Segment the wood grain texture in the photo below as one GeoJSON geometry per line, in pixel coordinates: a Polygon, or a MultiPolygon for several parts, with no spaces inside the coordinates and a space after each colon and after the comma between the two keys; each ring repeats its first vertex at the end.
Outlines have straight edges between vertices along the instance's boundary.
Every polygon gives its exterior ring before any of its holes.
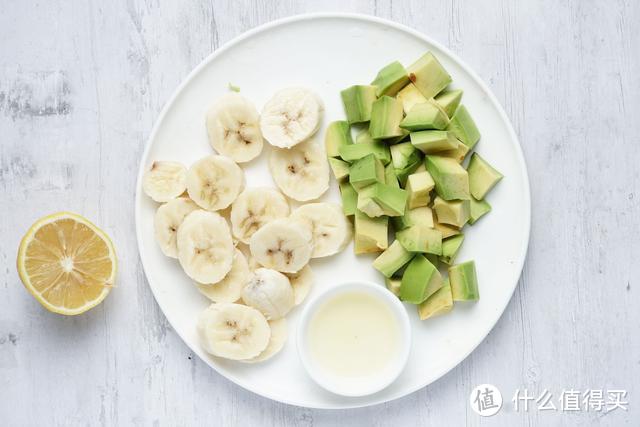
{"type": "Polygon", "coordinates": [[[637,425],[640,421],[640,264],[640,176],[640,31],[640,3],[632,1],[449,1],[211,1],[175,2],[170,0],[43,2],[5,2],[0,9],[0,189],[2,285],[0,289],[0,415],[3,425],[194,425],[335,426],[484,425],[506,426],[637,425]],[[138,164],[144,145],[160,109],[187,73],[216,48],[243,32],[277,18],[313,11],[361,12],[391,19],[424,32],[459,54],[492,88],[515,126],[528,163],[533,205],[533,224],[528,259],[517,291],[497,326],[471,356],[438,382],[405,398],[371,408],[343,411],[314,411],[271,402],[233,385],[200,362],[174,333],[154,301],[138,259],[133,216],[133,195],[138,164]],[[121,260],[118,287],[101,306],[78,318],[65,318],[45,312],[22,288],[13,265],[20,236],[37,217],[56,210],[75,210],[94,220],[113,237],[121,260]],[[548,388],[557,398],[562,388],[626,388],[630,410],[604,413],[514,412],[509,401],[516,389],[525,387],[536,393],[548,388]],[[497,417],[482,419],[468,408],[469,390],[486,381],[502,389],[506,406],[497,417]]]}

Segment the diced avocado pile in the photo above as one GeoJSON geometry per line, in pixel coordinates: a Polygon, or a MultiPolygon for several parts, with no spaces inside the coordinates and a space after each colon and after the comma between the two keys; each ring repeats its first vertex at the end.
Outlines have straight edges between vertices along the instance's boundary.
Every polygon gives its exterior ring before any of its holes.
{"type": "Polygon", "coordinates": [[[388,288],[406,302],[418,305],[419,318],[425,319],[451,311],[454,301],[476,301],[480,298],[474,261],[454,264],[464,240],[462,230],[467,224],[472,225],[492,209],[485,197],[503,176],[477,153],[471,153],[466,170],[462,165],[480,139],[480,134],[470,114],[462,103],[463,90],[449,88],[452,78],[432,53],[428,52],[408,68],[396,61],[381,69],[370,85],[355,85],[340,92],[348,120],[332,122],[326,132],[326,149],[334,176],[339,183],[344,213],[353,218],[355,229],[355,254],[380,253],[372,265],[384,276],[388,288]],[[351,129],[355,128],[355,142],[351,129]]]}

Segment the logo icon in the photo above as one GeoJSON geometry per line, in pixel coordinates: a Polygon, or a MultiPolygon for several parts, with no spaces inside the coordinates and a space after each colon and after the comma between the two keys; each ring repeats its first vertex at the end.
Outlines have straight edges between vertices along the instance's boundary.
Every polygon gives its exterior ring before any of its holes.
{"type": "Polygon", "coordinates": [[[470,394],[469,401],[472,409],[481,416],[486,417],[492,416],[499,412],[502,406],[503,401],[502,396],[498,388],[490,384],[482,384],[475,387],[470,394]]]}

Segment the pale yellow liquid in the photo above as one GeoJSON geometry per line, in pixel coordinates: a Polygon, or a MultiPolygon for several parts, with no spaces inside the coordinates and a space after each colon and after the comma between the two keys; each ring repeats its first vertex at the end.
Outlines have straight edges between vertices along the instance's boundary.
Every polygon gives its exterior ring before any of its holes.
{"type": "Polygon", "coordinates": [[[382,300],[364,292],[346,292],[336,296],[322,304],[310,321],[308,339],[310,355],[316,365],[332,376],[355,378],[369,377],[384,372],[397,356],[400,350],[400,328],[398,320],[391,310],[382,300]]]}

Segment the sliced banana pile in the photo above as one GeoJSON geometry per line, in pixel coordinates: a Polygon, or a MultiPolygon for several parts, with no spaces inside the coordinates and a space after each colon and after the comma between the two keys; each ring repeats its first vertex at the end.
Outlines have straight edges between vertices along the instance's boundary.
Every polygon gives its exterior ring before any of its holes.
{"type": "Polygon", "coordinates": [[[176,260],[195,286],[212,304],[199,315],[197,326],[202,348],[214,356],[250,363],[266,361],[284,348],[288,333],[286,315],[308,296],[314,281],[309,259],[329,256],[340,252],[352,238],[351,225],[337,204],[322,202],[300,204],[292,211],[288,198],[300,203],[318,199],[329,188],[329,168],[323,147],[310,140],[320,126],[324,106],[318,96],[303,87],[279,90],[265,105],[261,115],[250,101],[236,93],[222,96],[206,114],[205,122],[210,144],[217,153],[201,158],[189,167],[173,161],[155,161],[143,177],[142,186],[148,196],[161,203],[154,218],[154,234],[162,253],[176,260]],[[265,140],[272,146],[268,164],[273,179],[279,190],[268,187],[245,188],[245,176],[238,163],[250,162],[261,154],[265,140]]]}

